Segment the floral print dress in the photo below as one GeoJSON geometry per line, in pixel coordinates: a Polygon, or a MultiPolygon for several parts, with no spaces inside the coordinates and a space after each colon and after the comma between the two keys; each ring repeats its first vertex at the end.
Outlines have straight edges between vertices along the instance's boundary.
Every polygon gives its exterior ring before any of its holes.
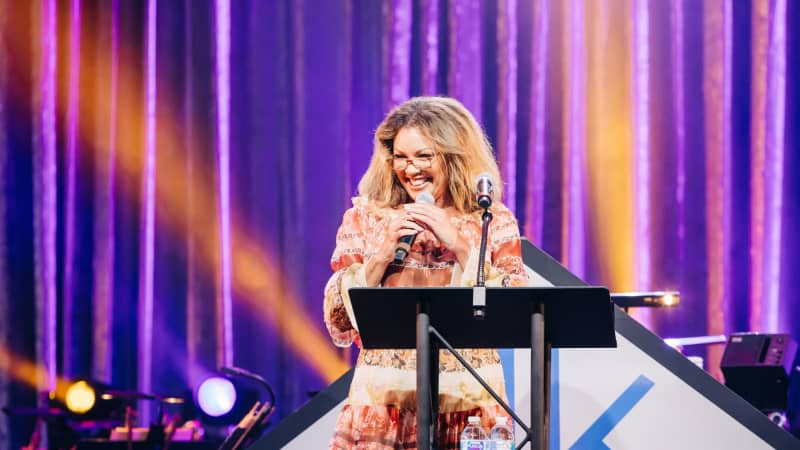
{"type": "MultiPolygon", "coordinates": [[[[383,450],[416,448],[416,350],[360,350],[347,402],[340,415],[330,445],[331,449],[383,450]]],[[[349,287],[366,286],[364,265],[381,245],[389,219],[401,212],[390,208],[379,208],[362,197],[353,198],[353,207],[346,212],[336,238],[337,243],[331,262],[334,273],[326,285],[324,297],[324,320],[334,343],[338,346],[361,345],[348,294],[349,287]]],[[[481,228],[480,213],[464,215],[452,211],[450,219],[472,248],[466,267],[462,268],[453,253],[443,247],[432,232],[426,230],[418,234],[407,258],[400,264],[390,264],[380,285],[387,287],[471,286],[475,283],[481,228]]],[[[441,351],[439,361],[439,449],[457,449],[459,444],[459,435],[470,415],[479,415],[486,430],[492,426],[496,415],[506,415],[502,409],[448,351],[441,351]]],[[[492,207],[493,219],[490,224],[486,258],[489,269],[486,286],[524,286],[528,281],[522,261],[519,229],[513,214],[503,205],[496,203],[492,207]]],[[[497,351],[493,349],[464,349],[459,351],[498,394],[505,399],[503,371],[497,351]]]]}

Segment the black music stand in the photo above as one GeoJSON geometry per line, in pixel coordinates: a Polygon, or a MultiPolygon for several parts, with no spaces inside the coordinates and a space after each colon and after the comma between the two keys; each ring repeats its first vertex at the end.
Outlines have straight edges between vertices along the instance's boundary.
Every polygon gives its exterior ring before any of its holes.
{"type": "Polygon", "coordinates": [[[473,289],[453,287],[415,288],[352,288],[349,292],[363,346],[367,349],[417,349],[417,445],[420,450],[428,450],[437,433],[435,420],[438,410],[438,392],[438,345],[446,347],[528,433],[520,448],[530,439],[533,448],[549,449],[549,376],[551,348],[579,348],[616,347],[613,306],[607,289],[602,287],[580,286],[581,287],[486,288],[485,319],[473,318],[473,289]],[[531,428],[527,427],[453,348],[531,348],[531,428]],[[431,333],[437,341],[431,342],[431,333]],[[431,368],[437,368],[433,377],[431,368]]]}

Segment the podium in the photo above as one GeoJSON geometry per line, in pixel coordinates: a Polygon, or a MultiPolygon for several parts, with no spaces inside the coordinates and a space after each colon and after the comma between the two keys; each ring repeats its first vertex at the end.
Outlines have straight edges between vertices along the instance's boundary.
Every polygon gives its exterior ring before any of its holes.
{"type": "Polygon", "coordinates": [[[550,349],[555,348],[599,348],[616,347],[613,304],[607,289],[601,287],[577,286],[573,287],[524,287],[486,288],[485,318],[476,318],[473,314],[473,288],[449,287],[414,288],[352,288],[349,292],[363,347],[367,349],[417,349],[417,444],[419,450],[427,450],[436,444],[436,418],[438,414],[438,346],[446,347],[527,432],[520,448],[530,439],[533,449],[549,449],[549,389],[550,349]],[[457,352],[455,348],[531,348],[531,427],[526,426],[512,410],[498,397],[457,352]]]}

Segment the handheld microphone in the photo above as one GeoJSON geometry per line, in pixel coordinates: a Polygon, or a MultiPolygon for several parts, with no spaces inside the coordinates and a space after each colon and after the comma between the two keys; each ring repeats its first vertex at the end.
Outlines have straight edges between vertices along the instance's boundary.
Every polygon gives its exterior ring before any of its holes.
{"type": "Polygon", "coordinates": [[[484,172],[477,177],[475,181],[476,189],[476,200],[479,206],[484,209],[487,209],[491,206],[493,197],[493,182],[489,173],[484,172]]]}
{"type": "MultiPolygon", "coordinates": [[[[402,236],[399,240],[398,244],[395,250],[394,262],[398,264],[402,262],[407,256],[416,237],[416,233],[411,235],[402,236]]],[[[435,200],[433,196],[427,191],[419,194],[414,203],[423,203],[434,204],[435,200]]]]}

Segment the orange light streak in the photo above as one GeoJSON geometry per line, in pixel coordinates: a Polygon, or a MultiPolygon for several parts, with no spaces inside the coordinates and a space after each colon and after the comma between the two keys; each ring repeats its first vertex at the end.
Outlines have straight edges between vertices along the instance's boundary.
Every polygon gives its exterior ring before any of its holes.
{"type": "MultiPolygon", "coordinates": [[[[334,349],[330,339],[319,330],[301,307],[302,302],[290,290],[284,290],[282,295],[273,295],[275,288],[284,284],[281,268],[232,220],[231,230],[233,274],[232,288],[246,304],[267,319],[276,329],[283,332],[281,338],[313,368],[328,381],[333,381],[350,367],[334,349]]],[[[180,154],[181,144],[176,123],[172,117],[159,114],[157,129],[157,170],[156,197],[160,208],[157,214],[157,221],[172,226],[173,230],[182,233],[185,229],[185,223],[190,223],[196,236],[214,236],[214,239],[197,239],[197,254],[208,267],[219,268],[218,226],[216,216],[200,208],[189,208],[186,203],[187,188],[185,177],[185,161],[180,154]]],[[[134,147],[122,142],[117,149],[119,168],[137,174],[141,169],[142,148],[134,147]]],[[[216,195],[212,189],[213,183],[192,183],[193,196],[198,199],[207,199],[208,204],[215,204],[216,195]]],[[[213,171],[206,168],[194,167],[192,177],[197,180],[214,180],[213,171]]],[[[137,116],[121,108],[118,113],[123,120],[143,120],[142,116],[137,116]]],[[[129,65],[121,61],[120,72],[129,70],[129,65]]]]}
{"type": "Polygon", "coordinates": [[[633,180],[633,122],[631,108],[630,52],[631,28],[624,18],[629,17],[628,2],[617,5],[625,11],[612,14],[608,2],[588,2],[586,13],[588,42],[587,47],[587,94],[588,110],[587,127],[587,203],[590,227],[591,241],[595,242],[602,278],[611,290],[619,292],[636,290],[634,207],[633,180]]]}
{"type": "MultiPolygon", "coordinates": [[[[725,269],[726,265],[725,246],[727,229],[724,220],[724,181],[725,171],[724,150],[726,142],[726,121],[730,119],[725,116],[725,69],[726,61],[723,35],[725,24],[725,6],[720,4],[703,3],[703,26],[704,30],[703,55],[703,91],[705,107],[706,165],[706,217],[708,264],[708,308],[706,321],[708,335],[716,335],[725,334],[725,308],[726,288],[725,269]]],[[[719,366],[723,349],[711,346],[707,354],[707,365],[711,374],[719,380],[723,379],[719,366]]]]}
{"type": "MultiPolygon", "coordinates": [[[[39,389],[45,379],[47,379],[47,374],[43,366],[33,363],[26,359],[18,356],[12,353],[0,345],[0,370],[6,373],[10,378],[34,390],[39,389]]],[[[65,399],[63,395],[72,381],[65,378],[56,377],[56,389],[52,397],[63,403],[65,399]],[[58,396],[54,395],[58,392],[58,396]]]]}
{"type": "MultiPolygon", "coordinates": [[[[315,371],[330,382],[342,375],[349,367],[349,363],[335,350],[328,336],[316,327],[321,320],[313,321],[306,313],[299,298],[291,289],[276,290],[285,284],[281,269],[263,248],[232,220],[233,289],[246,304],[273,325],[284,342],[290,347],[315,371]]],[[[209,273],[219,274],[219,233],[215,214],[199,207],[191,208],[187,204],[187,165],[177,119],[167,112],[176,102],[164,98],[170,89],[161,82],[157,88],[160,98],[157,126],[157,221],[179,236],[186,232],[186,224],[190,224],[194,233],[204,238],[194,240],[197,247],[194,251],[209,273]]],[[[111,67],[111,54],[96,52],[93,59],[85,54],[81,61],[80,99],[94,99],[93,103],[79,100],[77,117],[80,141],[96,152],[109,152],[108,143],[89,120],[79,120],[86,117],[107,118],[111,116],[111,96],[92,95],[97,83],[109,83],[94,67],[111,67]]],[[[143,167],[144,149],[142,136],[145,118],[142,106],[132,102],[117,102],[118,137],[116,152],[117,170],[129,176],[140,177],[143,167]]],[[[130,82],[139,78],[141,58],[133,50],[121,47],[119,51],[119,92],[127,98],[144,99],[144,87],[130,82]]],[[[16,58],[9,67],[33,67],[31,57],[20,44],[35,30],[20,29],[23,22],[8,18],[4,32],[11,47],[19,47],[8,53],[16,58]]],[[[216,205],[213,183],[204,181],[216,179],[213,170],[195,165],[191,170],[193,196],[199,204],[216,205]]],[[[0,368],[11,368],[14,376],[26,380],[36,380],[43,369],[15,358],[0,349],[0,368]]],[[[64,119],[69,105],[64,92],[60,92],[57,104],[59,117],[64,119]]],[[[60,25],[65,23],[67,11],[59,9],[60,25]]],[[[130,198],[136,199],[141,192],[128,192],[130,198]]],[[[60,40],[65,37],[64,27],[59,26],[60,40]]],[[[19,8],[17,14],[30,13],[24,8],[19,8]]],[[[207,124],[195,124],[196,129],[202,129],[207,124]]]]}

